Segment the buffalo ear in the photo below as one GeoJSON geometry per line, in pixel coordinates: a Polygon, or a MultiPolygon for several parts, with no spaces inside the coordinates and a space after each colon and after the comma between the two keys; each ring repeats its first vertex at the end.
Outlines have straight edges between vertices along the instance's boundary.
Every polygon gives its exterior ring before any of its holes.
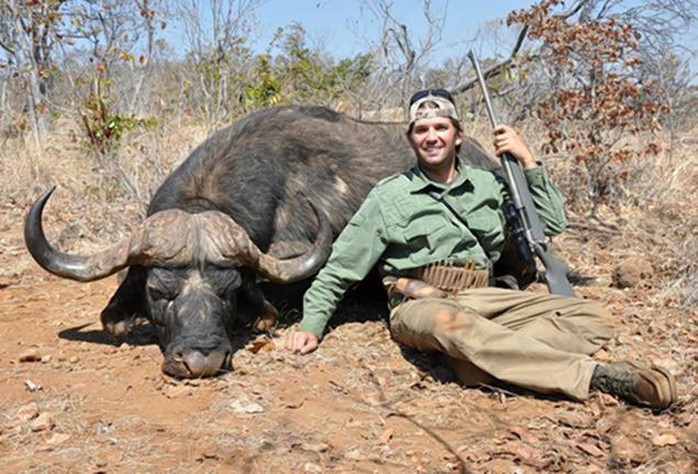
{"type": "Polygon", "coordinates": [[[329,218],[320,205],[310,200],[311,206],[314,212],[318,225],[315,240],[306,252],[294,258],[282,260],[267,254],[259,254],[257,269],[262,276],[273,282],[286,284],[304,280],[313,276],[322,268],[330,254],[332,245],[333,235],[329,218]]]}

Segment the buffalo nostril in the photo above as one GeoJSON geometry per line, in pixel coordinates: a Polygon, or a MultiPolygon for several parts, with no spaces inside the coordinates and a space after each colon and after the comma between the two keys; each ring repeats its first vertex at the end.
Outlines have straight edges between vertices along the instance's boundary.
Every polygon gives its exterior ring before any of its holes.
{"type": "Polygon", "coordinates": [[[230,370],[230,363],[231,361],[230,352],[225,350],[203,349],[187,349],[175,352],[166,360],[167,373],[178,377],[187,378],[194,378],[211,376],[216,375],[224,371],[230,370]]]}

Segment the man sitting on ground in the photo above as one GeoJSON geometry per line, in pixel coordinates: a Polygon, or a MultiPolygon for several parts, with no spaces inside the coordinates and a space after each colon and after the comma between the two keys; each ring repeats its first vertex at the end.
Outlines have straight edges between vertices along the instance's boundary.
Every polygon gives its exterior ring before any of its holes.
{"type": "MultiPolygon", "coordinates": [[[[602,364],[589,357],[613,336],[608,312],[599,305],[582,299],[486,286],[494,264],[501,255],[508,231],[503,209],[508,196],[507,186],[491,172],[464,165],[456,156],[464,135],[451,95],[443,89],[419,91],[410,100],[407,136],[416,154],[416,165],[407,173],[390,177],[377,184],[336,241],[330,258],[304,297],[304,313],[299,331],[288,335],[286,348],[305,355],[317,348],[328,321],[348,287],[364,278],[376,264],[382,274],[391,302],[390,329],[394,340],[416,350],[442,352],[463,384],[488,383],[492,378],[541,393],[557,393],[582,401],[594,390],[606,392],[638,405],[662,409],[677,401],[676,381],[667,370],[629,361],[602,364]]],[[[561,195],[515,130],[502,124],[493,131],[496,154],[511,153],[523,167],[534,203],[548,236],[560,233],[566,225],[561,195]]]]}

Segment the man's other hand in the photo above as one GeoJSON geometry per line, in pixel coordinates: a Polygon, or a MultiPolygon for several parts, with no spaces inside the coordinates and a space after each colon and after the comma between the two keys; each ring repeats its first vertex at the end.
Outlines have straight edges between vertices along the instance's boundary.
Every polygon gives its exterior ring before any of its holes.
{"type": "Polygon", "coordinates": [[[494,142],[495,152],[498,156],[504,153],[511,153],[522,164],[524,168],[533,168],[538,165],[534,157],[516,130],[509,126],[505,125],[500,125],[494,129],[494,142]]]}
{"type": "Polygon", "coordinates": [[[307,354],[316,350],[319,344],[319,340],[315,334],[311,332],[299,331],[288,333],[285,344],[286,349],[298,354],[307,354]]]}

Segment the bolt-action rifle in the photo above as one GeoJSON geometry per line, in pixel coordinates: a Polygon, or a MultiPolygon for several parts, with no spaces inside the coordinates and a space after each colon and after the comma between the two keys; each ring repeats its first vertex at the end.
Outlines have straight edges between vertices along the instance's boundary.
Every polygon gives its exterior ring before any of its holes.
{"type": "MultiPolygon", "coordinates": [[[[532,200],[526,179],[516,158],[509,153],[502,153],[501,160],[505,178],[508,184],[511,197],[525,240],[541,261],[545,269],[544,280],[548,287],[550,293],[573,297],[575,294],[568,280],[568,265],[552,255],[548,248],[542,225],[532,200]]],[[[474,51],[470,50],[468,55],[474,67],[484,98],[488,114],[493,128],[498,126],[485,81],[478,60],[474,51]]]]}

